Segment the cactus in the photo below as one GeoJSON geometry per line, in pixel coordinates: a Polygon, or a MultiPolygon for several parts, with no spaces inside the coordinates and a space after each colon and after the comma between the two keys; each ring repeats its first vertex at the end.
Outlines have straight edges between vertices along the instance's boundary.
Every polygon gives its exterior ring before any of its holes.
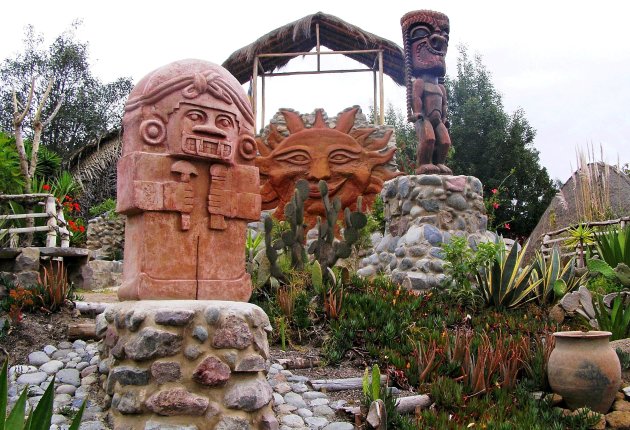
{"type": "Polygon", "coordinates": [[[270,263],[270,270],[272,275],[279,279],[284,279],[284,275],[277,263],[278,255],[277,250],[284,249],[286,255],[290,255],[291,267],[295,269],[302,269],[306,260],[305,240],[304,209],[304,203],[308,197],[309,193],[308,181],[301,180],[296,183],[296,189],[292,198],[286,205],[284,209],[285,219],[289,222],[290,229],[282,233],[280,238],[272,242],[271,233],[273,227],[273,223],[270,217],[265,218],[265,242],[267,257],[270,263]]]}
{"type": "Polygon", "coordinates": [[[357,201],[357,211],[353,212],[347,207],[344,212],[344,219],[345,225],[343,231],[343,240],[335,240],[335,227],[339,212],[341,208],[341,201],[336,197],[331,203],[328,193],[328,187],[325,181],[319,181],[319,188],[322,198],[326,215],[324,222],[319,216],[317,222],[318,238],[309,246],[309,253],[314,254],[316,259],[321,266],[323,272],[328,280],[330,275],[327,269],[332,268],[339,258],[345,258],[349,257],[352,251],[352,245],[360,238],[360,231],[367,223],[367,218],[365,214],[361,212],[362,200],[360,196],[357,201]]]}
{"type": "Polygon", "coordinates": [[[269,274],[277,279],[284,279],[284,275],[278,264],[278,250],[282,249],[283,245],[281,241],[272,241],[272,236],[273,222],[270,216],[267,216],[264,221],[265,239],[265,251],[269,264],[269,274]]]}

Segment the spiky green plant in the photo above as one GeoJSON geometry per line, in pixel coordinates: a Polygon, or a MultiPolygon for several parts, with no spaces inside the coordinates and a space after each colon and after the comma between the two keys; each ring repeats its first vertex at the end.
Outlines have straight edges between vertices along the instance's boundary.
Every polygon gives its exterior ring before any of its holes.
{"type": "Polygon", "coordinates": [[[520,252],[516,242],[508,253],[502,245],[496,253],[494,261],[487,267],[481,267],[478,271],[476,276],[481,293],[485,303],[489,306],[501,309],[518,307],[535,298],[535,292],[542,279],[531,279],[532,265],[523,265],[523,260],[527,247],[526,243],[520,252]]]}
{"type": "Polygon", "coordinates": [[[351,255],[352,249],[352,245],[358,241],[360,236],[360,230],[366,226],[367,222],[367,218],[365,214],[361,212],[362,201],[360,196],[357,201],[357,211],[350,211],[349,207],[344,210],[344,217],[343,240],[336,240],[335,235],[335,229],[339,213],[341,209],[341,200],[337,197],[331,203],[328,193],[328,187],[325,181],[319,181],[319,188],[323,203],[326,215],[325,221],[318,217],[316,226],[318,234],[317,239],[313,241],[309,247],[309,253],[314,254],[315,258],[321,265],[325,278],[329,280],[329,268],[333,267],[339,258],[347,258],[351,255]]]}
{"type": "Polygon", "coordinates": [[[601,258],[613,268],[615,268],[620,262],[630,267],[630,225],[622,229],[610,229],[602,233],[595,236],[596,243],[598,252],[601,258]]]}
{"type": "MultiPolygon", "coordinates": [[[[6,415],[8,395],[7,360],[5,360],[0,375],[0,430],[47,430],[50,428],[53,411],[54,395],[54,379],[50,382],[38,404],[34,410],[29,410],[28,418],[25,410],[27,395],[27,388],[24,389],[8,416],[6,415]]],[[[70,424],[69,430],[78,430],[85,407],[85,400],[70,424]]]]}
{"type": "Polygon", "coordinates": [[[574,268],[575,264],[575,257],[571,258],[566,264],[562,265],[559,246],[554,245],[548,260],[537,250],[532,273],[532,280],[541,280],[537,288],[536,297],[539,304],[544,305],[552,303],[554,298],[558,298],[578,287],[584,279],[586,275],[576,276],[574,268]]]}
{"type": "Polygon", "coordinates": [[[599,325],[599,330],[608,331],[612,333],[610,340],[626,339],[630,334],[630,303],[625,303],[625,297],[621,294],[616,296],[612,303],[610,311],[605,305],[601,296],[598,296],[596,306],[594,305],[595,315],[599,325]]]}

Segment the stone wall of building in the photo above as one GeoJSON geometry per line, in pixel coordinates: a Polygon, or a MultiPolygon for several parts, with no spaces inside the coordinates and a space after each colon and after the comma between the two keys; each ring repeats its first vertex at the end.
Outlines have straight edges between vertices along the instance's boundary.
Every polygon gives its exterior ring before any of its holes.
{"type": "Polygon", "coordinates": [[[124,245],[125,225],[126,217],[123,215],[110,216],[108,214],[88,220],[86,247],[91,250],[94,258],[99,259],[113,260],[122,259],[124,245]]]}
{"type": "Polygon", "coordinates": [[[439,286],[445,276],[444,272],[441,244],[454,235],[466,236],[471,245],[482,241],[495,239],[494,233],[487,231],[487,219],[484,206],[482,184],[477,178],[469,176],[419,175],[415,176],[402,176],[386,182],[381,194],[384,204],[384,213],[386,221],[386,229],[384,237],[376,247],[374,253],[362,260],[358,274],[365,277],[373,276],[377,273],[384,273],[390,276],[394,282],[400,283],[411,289],[420,290],[439,286]]]}
{"type": "Polygon", "coordinates": [[[109,375],[104,388],[111,398],[110,419],[115,430],[144,430],[162,428],[180,428],[189,430],[266,429],[278,429],[278,424],[272,410],[272,390],[265,377],[269,356],[267,333],[271,328],[268,317],[258,306],[247,303],[216,301],[154,301],[124,302],[112,305],[97,320],[97,335],[104,336],[102,356],[108,356],[109,375]]]}

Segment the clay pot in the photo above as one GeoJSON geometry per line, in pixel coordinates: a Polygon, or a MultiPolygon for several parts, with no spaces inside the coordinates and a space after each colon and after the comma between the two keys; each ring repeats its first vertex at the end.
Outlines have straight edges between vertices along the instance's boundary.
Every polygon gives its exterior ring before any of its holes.
{"type": "Polygon", "coordinates": [[[592,410],[603,414],[607,413],[611,406],[620,387],[621,381],[621,369],[619,360],[616,353],[609,345],[610,332],[600,331],[568,331],[554,333],[555,341],[555,347],[550,356],[547,370],[549,383],[553,391],[562,396],[566,403],[571,409],[575,409],[586,406],[592,410]]]}

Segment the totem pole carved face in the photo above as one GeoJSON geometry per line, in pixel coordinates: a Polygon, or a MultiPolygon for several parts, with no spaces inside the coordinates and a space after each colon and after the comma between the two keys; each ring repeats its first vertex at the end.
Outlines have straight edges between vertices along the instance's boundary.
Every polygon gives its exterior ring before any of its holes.
{"type": "Polygon", "coordinates": [[[284,206],[292,196],[298,179],[308,179],[310,189],[309,198],[305,203],[305,219],[309,226],[314,225],[317,216],[325,213],[318,186],[320,180],[327,181],[330,199],[339,197],[343,208],[353,206],[359,196],[365,196],[363,200],[370,204],[381,189],[384,181],[396,176],[396,173],[387,170],[383,165],[393,158],[395,148],[379,153],[387,144],[391,135],[391,130],[379,139],[368,139],[376,129],[371,128],[351,130],[358,109],[355,108],[340,114],[335,128],[328,128],[323,119],[322,110],[317,111],[315,121],[312,128],[306,128],[298,113],[282,110],[290,134],[286,137],[280,134],[274,124],[270,126],[271,131],[264,144],[259,138],[258,145],[261,156],[255,161],[261,172],[262,186],[263,210],[277,207],[276,218],[283,219],[284,206]]]}
{"type": "Polygon", "coordinates": [[[412,71],[433,73],[438,76],[444,76],[445,72],[445,56],[447,52],[449,37],[449,22],[447,17],[439,12],[429,11],[417,11],[406,14],[402,19],[403,30],[407,52],[406,54],[410,56],[412,71]]]}

